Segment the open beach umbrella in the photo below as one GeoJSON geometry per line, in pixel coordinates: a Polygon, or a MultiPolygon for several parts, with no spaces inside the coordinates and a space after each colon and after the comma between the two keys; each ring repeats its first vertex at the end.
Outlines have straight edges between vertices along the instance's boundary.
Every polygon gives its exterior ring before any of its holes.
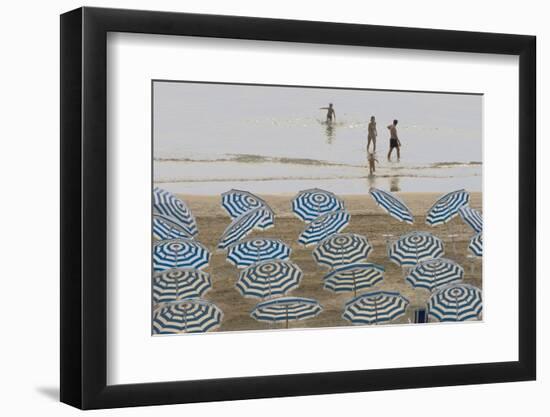
{"type": "Polygon", "coordinates": [[[308,246],[317,243],[336,233],[338,233],[348,225],[350,220],[350,214],[345,210],[339,210],[337,211],[327,213],[319,217],[310,223],[300,235],[298,241],[301,245],[308,246]]]}
{"type": "Polygon", "coordinates": [[[257,263],[241,271],[236,286],[236,287],[244,297],[263,298],[283,295],[299,286],[303,275],[301,269],[295,264],[289,261],[279,260],[269,260],[257,263]]]}
{"type": "Polygon", "coordinates": [[[468,204],[469,202],[469,193],[462,189],[445,194],[434,203],[427,213],[426,219],[426,223],[432,226],[435,226],[446,223],[458,214],[459,208],[468,204]]]}
{"type": "Polygon", "coordinates": [[[468,248],[472,253],[473,254],[478,257],[482,257],[483,255],[483,238],[482,233],[477,233],[477,234],[473,236],[470,240],[468,248]]]}
{"type": "Polygon", "coordinates": [[[262,302],[256,305],[250,314],[251,317],[259,321],[275,323],[278,322],[285,322],[287,329],[289,326],[289,321],[303,320],[315,317],[321,313],[323,309],[317,300],[307,298],[295,297],[284,297],[262,302]]]}
{"type": "Polygon", "coordinates": [[[344,203],[334,194],[332,192],[316,188],[300,191],[296,197],[292,201],[292,208],[294,213],[303,221],[310,222],[327,213],[344,209],[344,203]]]}
{"type": "Polygon", "coordinates": [[[423,288],[429,291],[433,291],[445,285],[462,281],[464,274],[463,268],[458,264],[451,260],[443,258],[438,258],[424,261],[419,263],[413,268],[405,279],[413,288],[423,288]]]}
{"type": "Polygon", "coordinates": [[[228,247],[227,252],[227,261],[240,268],[244,268],[261,261],[276,259],[284,260],[288,260],[292,251],[289,246],[279,239],[261,238],[252,238],[234,244],[228,247]]]}
{"type": "Polygon", "coordinates": [[[459,208],[459,213],[462,219],[467,225],[471,227],[474,232],[477,233],[482,232],[483,228],[483,221],[481,213],[477,210],[472,208],[469,206],[463,206],[459,208]]]}
{"type": "Polygon", "coordinates": [[[193,236],[184,228],[173,219],[163,215],[155,214],[153,217],[152,225],[154,238],[158,240],[165,240],[181,238],[193,238],[193,236]]]}
{"type": "Polygon", "coordinates": [[[223,318],[223,312],[214,304],[208,301],[201,299],[186,299],[172,303],[163,304],[156,309],[153,314],[153,330],[154,334],[193,333],[207,332],[216,329],[220,325],[223,318]]]}
{"type": "Polygon", "coordinates": [[[371,287],[382,281],[384,277],[383,274],[385,270],[383,266],[371,263],[358,263],[341,266],[324,276],[324,288],[337,293],[342,292],[348,292],[353,291],[355,296],[358,290],[371,287]]]}
{"type": "Polygon", "coordinates": [[[222,206],[232,218],[236,218],[249,211],[261,207],[265,207],[269,208],[268,204],[261,198],[247,191],[233,189],[222,194],[222,206]]]}
{"type": "Polygon", "coordinates": [[[195,240],[187,239],[174,239],[172,240],[167,240],[156,243],[153,248],[153,262],[155,271],[162,271],[174,268],[202,268],[208,265],[210,257],[209,251],[201,244],[195,240]]]}
{"type": "Polygon", "coordinates": [[[372,250],[372,247],[365,236],[352,233],[344,233],[340,234],[336,234],[325,239],[319,243],[317,247],[313,250],[313,256],[317,263],[332,268],[347,264],[356,263],[366,259],[372,250]]]}
{"type": "Polygon", "coordinates": [[[153,191],[153,213],[162,215],[172,219],[173,221],[178,223],[182,227],[192,236],[196,235],[198,231],[195,219],[190,210],[184,202],[168,191],[155,187],[153,191]]]}
{"type": "Polygon", "coordinates": [[[365,325],[378,324],[392,321],[404,315],[409,304],[409,300],[397,292],[383,291],[374,291],[365,293],[353,298],[346,303],[342,317],[355,325],[365,325]]]}
{"type": "Polygon", "coordinates": [[[203,271],[191,268],[174,268],[153,274],[153,300],[155,304],[173,302],[188,298],[198,298],[204,295],[212,286],[209,274],[203,271]]]}
{"type": "Polygon", "coordinates": [[[395,263],[401,266],[414,266],[420,262],[431,259],[440,257],[444,255],[444,249],[443,242],[437,237],[427,232],[422,232],[416,231],[404,235],[390,245],[388,256],[395,263]]]}
{"type": "Polygon", "coordinates": [[[259,207],[244,214],[233,220],[223,233],[218,244],[218,249],[224,249],[243,238],[250,233],[256,228],[263,230],[273,226],[274,217],[272,211],[265,207],[259,207]]]}
{"type": "Polygon", "coordinates": [[[432,294],[428,302],[428,315],[440,322],[455,321],[478,320],[482,310],[482,293],[480,289],[470,284],[451,284],[441,288],[432,294]]]}
{"type": "Polygon", "coordinates": [[[369,193],[375,201],[377,205],[386,211],[389,215],[398,220],[412,225],[414,221],[411,211],[401,199],[395,195],[385,191],[372,187],[371,186],[369,193]]]}

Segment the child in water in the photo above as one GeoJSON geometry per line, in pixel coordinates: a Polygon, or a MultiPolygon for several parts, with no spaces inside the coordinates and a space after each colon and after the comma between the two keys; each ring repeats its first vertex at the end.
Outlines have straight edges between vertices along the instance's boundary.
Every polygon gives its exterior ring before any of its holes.
{"type": "Polygon", "coordinates": [[[375,171],[375,163],[378,163],[378,161],[375,157],[375,154],[371,152],[369,152],[367,157],[369,168],[369,176],[373,176],[373,175],[375,171]]]}

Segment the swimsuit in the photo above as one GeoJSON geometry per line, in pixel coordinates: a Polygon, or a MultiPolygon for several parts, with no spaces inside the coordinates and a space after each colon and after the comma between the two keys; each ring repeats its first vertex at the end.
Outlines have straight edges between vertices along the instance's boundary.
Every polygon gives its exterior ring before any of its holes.
{"type": "Polygon", "coordinates": [[[390,149],[395,148],[393,147],[398,147],[398,139],[396,138],[390,138],[390,149]]]}

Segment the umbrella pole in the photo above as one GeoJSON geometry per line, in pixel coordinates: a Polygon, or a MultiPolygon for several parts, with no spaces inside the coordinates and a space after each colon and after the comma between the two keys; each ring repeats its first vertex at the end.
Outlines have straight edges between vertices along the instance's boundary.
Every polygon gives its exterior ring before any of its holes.
{"type": "Polygon", "coordinates": [[[286,308],[286,329],[290,328],[289,327],[289,320],[288,309],[288,305],[286,308]]]}

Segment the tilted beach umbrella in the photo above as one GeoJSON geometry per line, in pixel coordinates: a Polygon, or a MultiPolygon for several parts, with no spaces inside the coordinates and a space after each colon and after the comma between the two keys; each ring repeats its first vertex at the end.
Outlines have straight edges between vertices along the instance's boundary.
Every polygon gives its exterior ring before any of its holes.
{"type": "Polygon", "coordinates": [[[345,210],[337,210],[339,211],[330,212],[319,217],[310,223],[300,235],[298,241],[301,244],[305,246],[315,244],[340,231],[348,225],[350,220],[350,214],[345,210]]]}
{"type": "Polygon", "coordinates": [[[464,269],[458,264],[451,260],[443,258],[438,258],[424,261],[419,263],[413,268],[405,279],[413,288],[423,288],[429,291],[433,291],[445,285],[462,281],[464,274],[464,269]]]}
{"type": "Polygon", "coordinates": [[[389,322],[398,318],[404,315],[409,304],[409,300],[397,292],[383,291],[375,291],[366,293],[353,298],[346,303],[342,317],[355,325],[374,324],[379,324],[389,322]]]}
{"type": "Polygon", "coordinates": [[[372,249],[372,247],[365,236],[352,233],[341,233],[329,237],[320,242],[317,247],[313,250],[313,256],[317,263],[332,268],[347,264],[356,263],[367,259],[372,249]]]}
{"type": "Polygon", "coordinates": [[[236,287],[244,297],[263,298],[283,295],[299,286],[303,275],[301,269],[295,264],[289,261],[279,260],[269,260],[257,263],[241,271],[236,286],[236,287]]]}
{"type": "Polygon", "coordinates": [[[157,215],[153,215],[152,225],[154,238],[158,240],[166,240],[180,238],[194,238],[189,232],[173,219],[166,216],[155,214],[157,215]]]}
{"type": "Polygon", "coordinates": [[[228,247],[227,252],[227,261],[240,268],[244,268],[261,261],[276,259],[285,260],[289,259],[291,252],[291,248],[282,241],[278,239],[262,238],[251,238],[234,244],[228,247]]]}
{"type": "Polygon", "coordinates": [[[184,300],[160,305],[153,313],[153,334],[160,334],[187,333],[197,333],[210,331],[219,327],[223,319],[223,312],[214,303],[201,299],[186,299],[184,300]]]}
{"type": "Polygon", "coordinates": [[[269,208],[269,205],[261,198],[247,191],[233,189],[222,194],[222,206],[232,218],[236,218],[249,211],[261,207],[269,208]]]}
{"type": "Polygon", "coordinates": [[[285,322],[287,329],[289,326],[289,321],[304,320],[315,317],[321,313],[323,309],[317,300],[307,298],[295,297],[284,297],[262,302],[256,305],[250,314],[251,317],[259,321],[275,323],[278,322],[285,322]]]}
{"type": "Polygon", "coordinates": [[[477,233],[479,234],[474,235],[470,240],[468,248],[471,252],[473,254],[478,257],[482,257],[483,255],[483,234],[481,233],[477,233]]]}
{"type": "Polygon", "coordinates": [[[210,257],[209,251],[201,244],[195,240],[187,239],[174,239],[172,240],[167,240],[156,243],[153,248],[153,262],[155,271],[162,271],[174,268],[202,268],[208,265],[210,257]]]}
{"type": "Polygon", "coordinates": [[[292,200],[292,208],[294,213],[301,219],[307,222],[313,221],[320,216],[333,211],[344,209],[344,203],[332,192],[316,188],[302,191],[292,200]]]}
{"type": "Polygon", "coordinates": [[[483,221],[481,213],[477,210],[472,208],[469,206],[463,206],[459,208],[459,213],[462,219],[467,225],[471,227],[473,231],[477,233],[482,232],[483,228],[483,221]]]}
{"type": "Polygon", "coordinates": [[[389,215],[398,220],[409,224],[413,224],[414,220],[413,216],[410,210],[402,200],[393,194],[373,187],[369,189],[369,193],[375,201],[377,205],[386,211],[389,215]]]}
{"type": "Polygon", "coordinates": [[[429,316],[441,322],[475,320],[479,319],[482,311],[482,293],[480,289],[472,285],[460,283],[462,284],[451,284],[441,288],[432,294],[428,302],[428,312],[429,316]]]}
{"type": "Polygon", "coordinates": [[[243,238],[253,231],[255,228],[263,230],[273,226],[274,218],[273,212],[271,210],[264,207],[259,207],[244,214],[233,220],[223,233],[218,244],[218,249],[224,249],[243,238]]]}
{"type": "Polygon", "coordinates": [[[167,217],[178,223],[182,227],[192,236],[195,236],[198,232],[198,230],[195,219],[191,211],[184,202],[168,191],[155,187],[153,191],[153,214],[159,214],[167,217]]]}
{"type": "Polygon", "coordinates": [[[435,226],[446,223],[458,214],[459,208],[468,204],[470,199],[469,193],[462,189],[445,194],[435,202],[427,212],[426,223],[432,226],[435,226]]]}
{"type": "Polygon", "coordinates": [[[212,286],[209,274],[203,271],[192,268],[174,268],[153,274],[153,300],[155,304],[173,302],[188,298],[201,298],[212,286]]]}
{"type": "Polygon", "coordinates": [[[384,277],[383,275],[385,268],[381,265],[370,263],[358,263],[341,266],[324,276],[324,288],[337,293],[342,292],[348,292],[353,291],[355,296],[358,290],[371,287],[382,281],[384,277]]]}
{"type": "Polygon", "coordinates": [[[440,257],[444,255],[444,248],[442,240],[428,232],[422,232],[416,231],[404,235],[390,245],[388,256],[395,263],[401,266],[414,266],[420,262],[431,259],[440,257]]]}

